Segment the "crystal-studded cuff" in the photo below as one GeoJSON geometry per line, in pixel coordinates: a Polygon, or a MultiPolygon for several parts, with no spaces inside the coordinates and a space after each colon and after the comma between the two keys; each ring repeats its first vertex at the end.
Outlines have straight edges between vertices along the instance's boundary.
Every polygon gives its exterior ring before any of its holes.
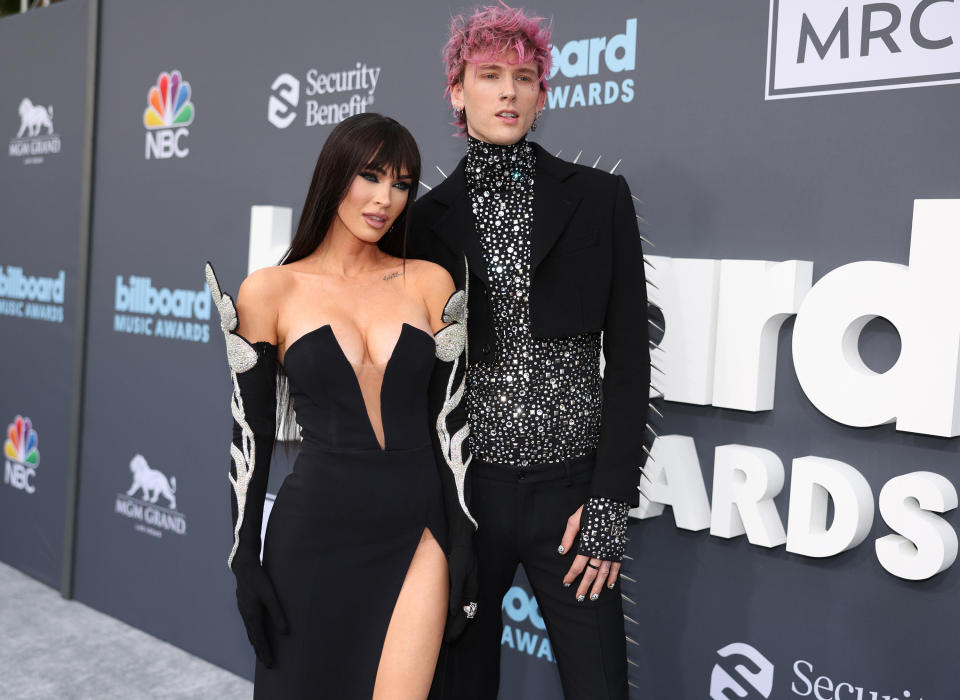
{"type": "Polygon", "coordinates": [[[607,561],[621,561],[625,547],[629,504],[603,497],[593,496],[584,505],[580,522],[581,527],[580,536],[579,554],[607,561]]]}

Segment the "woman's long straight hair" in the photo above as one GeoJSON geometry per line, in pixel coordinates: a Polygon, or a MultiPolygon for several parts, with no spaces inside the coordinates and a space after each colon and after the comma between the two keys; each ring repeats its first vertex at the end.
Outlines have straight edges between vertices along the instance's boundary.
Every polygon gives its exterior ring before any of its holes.
{"type": "Polygon", "coordinates": [[[362,113],[344,120],[330,134],[319,155],[295,235],[280,264],[287,264],[304,258],[312,253],[323,240],[331,226],[337,211],[354,179],[362,170],[369,169],[408,176],[412,179],[406,205],[378,246],[386,252],[400,257],[404,256],[411,209],[418,190],[421,168],[420,154],[415,141],[409,131],[395,120],[375,113],[362,113]]]}
{"type": "MultiPolygon", "coordinates": [[[[319,154],[296,232],[290,246],[279,263],[288,264],[307,257],[321,244],[331,226],[338,209],[355,177],[365,169],[409,176],[411,180],[406,205],[389,230],[379,241],[379,247],[389,254],[405,259],[407,234],[411,209],[416,197],[420,180],[421,162],[419,150],[410,132],[395,120],[375,113],[362,113],[344,120],[332,131],[319,154]]],[[[292,401],[289,396],[289,383],[283,367],[278,363],[276,425],[278,439],[284,442],[285,448],[299,437],[292,401]]]]}

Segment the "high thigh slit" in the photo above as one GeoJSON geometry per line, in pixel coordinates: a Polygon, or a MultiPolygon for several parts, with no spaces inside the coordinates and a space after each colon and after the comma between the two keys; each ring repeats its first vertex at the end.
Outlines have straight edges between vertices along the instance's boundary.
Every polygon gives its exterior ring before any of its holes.
{"type": "Polygon", "coordinates": [[[423,672],[419,697],[426,698],[434,675],[434,668],[439,654],[446,617],[448,594],[448,574],[446,557],[429,528],[425,527],[403,581],[388,624],[379,659],[373,698],[384,697],[376,692],[383,691],[391,698],[397,698],[398,685],[408,690],[415,681],[411,679],[411,668],[421,665],[423,672]],[[384,666],[389,644],[397,648],[388,650],[395,653],[400,650],[401,660],[392,659],[384,666]],[[419,638],[411,635],[411,617],[420,633],[419,638]],[[408,586],[415,564],[418,569],[415,580],[408,586]],[[432,622],[435,630],[423,629],[432,622]],[[434,563],[427,559],[434,558],[434,563]]]}
{"type": "Polygon", "coordinates": [[[379,395],[384,444],[380,444],[366,406],[359,380],[329,325],[302,336],[287,349],[284,361],[303,442],[292,473],[284,480],[273,507],[264,543],[264,566],[275,587],[290,628],[286,636],[268,630],[275,658],[272,670],[257,662],[254,697],[258,700],[309,698],[369,699],[372,694],[389,625],[400,591],[423,535],[428,529],[442,551],[447,552],[447,533],[440,481],[430,437],[427,390],[435,360],[434,337],[410,324],[404,324],[385,369],[379,395]]]}

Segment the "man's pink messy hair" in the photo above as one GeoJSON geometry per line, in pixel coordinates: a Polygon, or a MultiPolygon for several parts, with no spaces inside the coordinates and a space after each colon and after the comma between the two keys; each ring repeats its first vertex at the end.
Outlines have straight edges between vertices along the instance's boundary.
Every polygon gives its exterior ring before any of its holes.
{"type": "MultiPolygon", "coordinates": [[[[445,94],[463,80],[466,63],[476,64],[496,59],[506,52],[516,51],[516,63],[534,62],[537,66],[540,88],[547,91],[547,76],[550,71],[552,59],[549,47],[551,29],[549,24],[543,25],[545,18],[528,16],[523,10],[510,7],[501,0],[500,4],[477,8],[469,18],[466,13],[453,18],[451,24],[451,36],[443,51],[448,83],[445,94]]],[[[461,113],[455,122],[465,133],[466,129],[466,117],[461,113]]]]}

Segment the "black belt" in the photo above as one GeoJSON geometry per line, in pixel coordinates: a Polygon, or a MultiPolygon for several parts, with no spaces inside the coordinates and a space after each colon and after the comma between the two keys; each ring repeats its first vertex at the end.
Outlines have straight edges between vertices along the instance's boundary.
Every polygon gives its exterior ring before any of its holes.
{"type": "Polygon", "coordinates": [[[524,481],[535,482],[558,480],[564,478],[571,484],[574,477],[590,472],[594,469],[595,457],[595,451],[583,456],[558,462],[534,462],[502,463],[488,462],[474,458],[471,463],[470,470],[475,477],[508,482],[524,481]]]}

